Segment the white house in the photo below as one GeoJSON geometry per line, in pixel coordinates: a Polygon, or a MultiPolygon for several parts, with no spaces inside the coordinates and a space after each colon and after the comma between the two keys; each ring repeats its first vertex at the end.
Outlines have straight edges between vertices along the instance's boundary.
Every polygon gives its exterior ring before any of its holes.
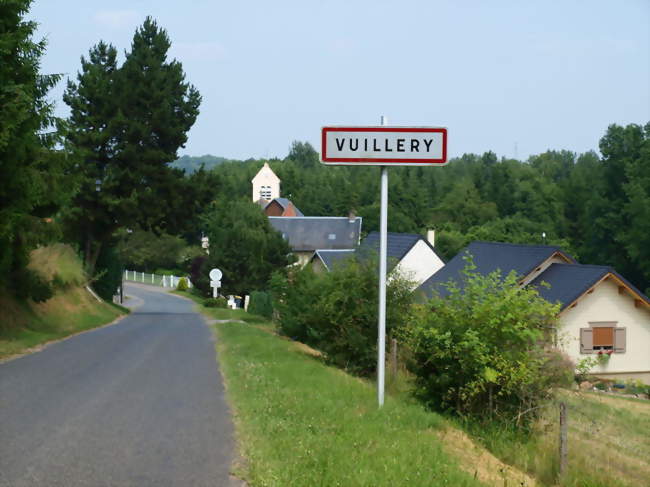
{"type": "Polygon", "coordinates": [[[464,255],[472,255],[477,272],[485,275],[499,268],[504,275],[514,270],[520,277],[520,285],[525,286],[535,286],[542,297],[550,302],[560,303],[559,324],[556,336],[558,344],[576,364],[583,359],[605,353],[610,357],[604,365],[597,365],[590,371],[596,375],[618,379],[639,379],[650,385],[650,299],[610,267],[578,264],[574,259],[557,247],[486,242],[472,242],[419,288],[429,297],[435,290],[444,296],[446,292],[443,284],[451,279],[462,285],[462,276],[460,272],[465,266],[464,255]]]}
{"type": "MultiPolygon", "coordinates": [[[[434,231],[429,231],[426,240],[422,235],[414,234],[387,232],[387,247],[388,269],[389,273],[397,272],[413,281],[416,288],[444,266],[444,262],[434,249],[434,231]]],[[[334,265],[356,254],[361,258],[365,258],[373,254],[379,254],[379,232],[371,232],[361,243],[359,249],[355,251],[349,250],[345,251],[317,250],[311,259],[311,264],[315,270],[331,270],[334,265]]]]}
{"type": "Polygon", "coordinates": [[[280,180],[270,167],[266,161],[264,165],[251,181],[252,183],[252,198],[253,202],[258,202],[261,200],[268,202],[280,197],[280,180]]]}

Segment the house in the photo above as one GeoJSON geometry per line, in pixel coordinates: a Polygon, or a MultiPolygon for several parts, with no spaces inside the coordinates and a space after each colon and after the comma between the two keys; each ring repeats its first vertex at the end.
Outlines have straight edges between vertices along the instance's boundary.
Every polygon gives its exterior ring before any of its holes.
{"type": "MultiPolygon", "coordinates": [[[[276,216],[287,217],[304,216],[302,212],[287,198],[282,198],[278,197],[265,204],[264,209],[264,213],[268,216],[276,216]]],[[[262,202],[266,200],[259,200],[262,202]]]]}
{"type": "Polygon", "coordinates": [[[435,292],[446,295],[444,284],[451,279],[462,287],[463,280],[461,272],[466,264],[464,257],[471,254],[477,272],[485,275],[499,268],[504,275],[513,270],[518,274],[520,286],[535,286],[542,298],[554,303],[560,303],[559,324],[556,334],[557,344],[576,364],[583,359],[604,353],[611,354],[607,362],[595,366],[592,370],[595,375],[619,380],[639,379],[650,385],[650,300],[611,267],[580,264],[558,247],[538,245],[524,245],[488,242],[472,242],[419,288],[429,297],[435,292]]]}
{"type": "MultiPolygon", "coordinates": [[[[396,270],[406,277],[414,281],[415,288],[419,286],[436,272],[444,266],[444,262],[434,249],[434,231],[430,230],[427,239],[417,234],[387,232],[387,272],[396,270]]],[[[317,250],[311,258],[310,263],[316,272],[329,271],[336,265],[355,255],[359,255],[362,258],[379,253],[379,232],[371,232],[361,243],[358,250],[317,250]]]]}
{"type": "Polygon", "coordinates": [[[356,249],[320,249],[315,251],[309,262],[315,272],[331,271],[337,265],[347,260],[355,255],[356,249]]]}
{"type": "Polygon", "coordinates": [[[317,250],[350,250],[355,248],[359,243],[362,222],[362,218],[351,215],[347,217],[307,217],[303,216],[289,217],[278,217],[272,216],[268,217],[271,226],[281,233],[298,259],[298,264],[306,265],[317,250]]]}
{"type": "MultiPolygon", "coordinates": [[[[387,232],[387,269],[389,273],[396,270],[406,277],[414,281],[415,287],[419,286],[443,267],[445,263],[434,249],[435,239],[434,231],[430,230],[426,238],[418,234],[387,232]]],[[[379,254],[380,236],[379,232],[371,232],[361,243],[359,250],[361,254],[379,254]]]]}
{"type": "Polygon", "coordinates": [[[263,166],[254,177],[251,181],[252,185],[252,198],[253,202],[258,202],[262,201],[266,203],[280,197],[280,180],[272,170],[266,161],[263,166]]]}

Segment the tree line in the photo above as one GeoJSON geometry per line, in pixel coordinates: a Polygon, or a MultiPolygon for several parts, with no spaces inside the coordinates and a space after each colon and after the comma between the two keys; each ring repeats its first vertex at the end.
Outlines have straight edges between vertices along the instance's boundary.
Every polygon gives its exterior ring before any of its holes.
{"type": "Polygon", "coordinates": [[[118,64],[116,47],[102,40],[81,57],[81,69],[74,80],[68,80],[63,100],[70,108],[70,117],[57,119],[47,93],[62,77],[40,74],[40,64],[47,42],[34,39],[37,23],[25,20],[32,0],[6,0],[0,7],[0,72],[2,83],[0,94],[0,209],[0,286],[13,291],[24,289],[20,297],[36,297],[28,290],[43,287],[36,275],[27,268],[29,251],[39,244],[63,240],[73,244],[83,256],[88,277],[110,297],[122,272],[115,246],[124,236],[140,229],[150,232],[178,235],[188,231],[189,223],[211,199],[215,186],[210,176],[200,171],[186,178],[183,171],[169,166],[187,140],[187,133],[198,116],[201,97],[197,89],[187,82],[181,63],[166,57],[171,44],[167,32],[149,16],[137,30],[123,62],[118,64]]]}
{"type": "MultiPolygon", "coordinates": [[[[423,233],[429,228],[437,231],[436,248],[449,259],[472,240],[559,245],[582,263],[612,266],[643,291],[650,292],[650,122],[644,126],[633,124],[625,126],[611,125],[599,142],[600,156],[594,151],[578,154],[565,150],[550,150],[522,161],[487,152],[481,155],[469,154],[453,159],[444,167],[396,167],[389,170],[389,231],[423,233]]],[[[286,158],[270,160],[270,165],[282,181],[282,196],[290,198],[305,215],[344,216],[352,212],[363,217],[363,232],[379,230],[379,169],[370,167],[324,166],[319,162],[319,155],[309,143],[294,142],[286,158]]],[[[251,180],[263,161],[224,162],[211,171],[220,180],[220,190],[214,197],[228,199],[249,196],[251,180]]]]}
{"type": "MultiPolygon", "coordinates": [[[[0,286],[20,291],[26,296],[41,284],[27,268],[29,250],[48,241],[70,241],[83,255],[89,277],[109,293],[118,285],[121,267],[130,263],[151,268],[175,266],[187,271],[207,265],[231,266],[229,287],[235,292],[264,290],[272,270],[290,263],[280,236],[253,214],[260,209],[250,199],[251,179],[263,164],[261,160],[234,161],[210,156],[178,158],[178,150],[186,144],[188,132],[200,113],[201,93],[186,80],[181,63],[167,57],[171,42],[166,31],[150,17],[137,29],[122,62],[118,62],[117,49],[104,40],[89,48],[75,79],[68,80],[63,100],[71,109],[68,119],[56,119],[48,92],[62,77],[40,73],[40,61],[46,49],[45,41],[34,40],[35,22],[24,20],[32,0],[6,0],[0,8],[0,74],[2,80],[0,130],[0,286]],[[155,252],[140,252],[165,239],[158,248],[174,248],[177,256],[171,263],[168,254],[157,261],[155,252]],[[214,243],[209,257],[200,265],[194,260],[203,256],[197,248],[203,234],[214,243]]],[[[448,259],[472,239],[560,245],[583,263],[610,264],[642,290],[650,289],[650,125],[610,126],[599,143],[600,153],[577,154],[567,151],[549,151],[520,162],[491,153],[462,155],[443,168],[399,167],[390,170],[389,230],[399,232],[422,232],[435,227],[439,251],[448,259]]],[[[340,216],[353,212],[363,217],[365,233],[378,229],[378,168],[322,167],[318,153],[307,143],[294,141],[286,157],[269,161],[282,181],[282,192],[307,215],[340,216]]]]}

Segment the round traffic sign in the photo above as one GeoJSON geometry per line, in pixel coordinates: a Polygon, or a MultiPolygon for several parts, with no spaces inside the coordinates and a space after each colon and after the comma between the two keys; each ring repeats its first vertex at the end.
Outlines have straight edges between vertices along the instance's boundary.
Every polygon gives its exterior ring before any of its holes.
{"type": "Polygon", "coordinates": [[[211,270],[209,274],[210,279],[214,281],[219,281],[223,275],[221,270],[215,268],[211,270]]]}

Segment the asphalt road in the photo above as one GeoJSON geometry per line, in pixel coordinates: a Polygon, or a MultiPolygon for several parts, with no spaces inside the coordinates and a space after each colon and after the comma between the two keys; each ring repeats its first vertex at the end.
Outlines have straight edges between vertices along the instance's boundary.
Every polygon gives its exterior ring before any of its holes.
{"type": "Polygon", "coordinates": [[[119,323],[79,335],[52,345],[39,352],[0,364],[0,486],[97,487],[228,486],[236,483],[228,478],[233,454],[232,425],[217,364],[210,331],[190,302],[147,286],[131,285],[126,290],[138,308],[119,323]]]}

